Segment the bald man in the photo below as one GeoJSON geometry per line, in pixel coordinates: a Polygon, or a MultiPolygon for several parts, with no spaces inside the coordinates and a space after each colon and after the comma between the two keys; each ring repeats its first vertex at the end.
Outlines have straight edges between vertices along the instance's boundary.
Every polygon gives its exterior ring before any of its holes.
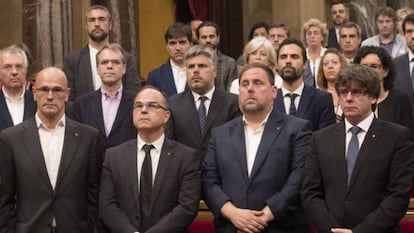
{"type": "Polygon", "coordinates": [[[37,104],[37,111],[34,118],[25,121],[14,127],[3,130],[0,134],[0,232],[26,233],[30,232],[53,233],[89,233],[94,231],[94,224],[97,220],[97,207],[98,189],[101,160],[101,144],[98,131],[88,126],[73,121],[65,117],[65,105],[68,100],[70,91],[65,74],[60,69],[53,67],[48,67],[38,73],[33,91],[34,99],[37,104]]]}

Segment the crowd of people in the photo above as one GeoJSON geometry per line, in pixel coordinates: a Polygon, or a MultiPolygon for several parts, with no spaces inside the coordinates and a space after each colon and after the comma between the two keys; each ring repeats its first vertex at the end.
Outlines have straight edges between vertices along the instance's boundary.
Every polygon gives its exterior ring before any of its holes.
{"type": "Polygon", "coordinates": [[[301,31],[301,40],[292,38],[287,25],[258,22],[251,29],[242,55],[236,60],[219,51],[221,30],[215,22],[195,20],[187,24],[175,23],[168,27],[164,37],[169,57],[166,62],[150,72],[145,82],[139,75],[132,57],[120,45],[108,42],[113,20],[106,6],[92,5],[85,14],[85,29],[89,35],[87,46],[65,55],[63,68],[46,67],[36,74],[34,83],[28,81],[29,58],[27,50],[19,44],[0,49],[0,232],[27,233],[145,233],[185,232],[197,215],[200,200],[204,200],[214,216],[215,233],[287,232],[311,232],[314,228],[318,233],[399,232],[398,224],[408,207],[414,175],[414,11],[406,7],[396,11],[388,7],[378,7],[375,17],[377,35],[367,38],[356,23],[350,21],[347,1],[333,0],[330,6],[333,28],[329,29],[323,21],[313,18],[306,21],[301,31]]]}

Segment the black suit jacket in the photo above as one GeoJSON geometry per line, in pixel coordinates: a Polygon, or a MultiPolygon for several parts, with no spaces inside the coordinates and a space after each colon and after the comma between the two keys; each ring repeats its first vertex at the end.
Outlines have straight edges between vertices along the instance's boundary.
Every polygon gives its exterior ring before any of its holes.
{"type": "Polygon", "coordinates": [[[64,142],[55,189],[53,189],[49,179],[41,146],[37,127],[34,117],[16,126],[3,130],[0,134],[0,175],[1,179],[0,192],[0,232],[4,233],[8,232],[19,233],[50,232],[53,217],[55,217],[58,231],[62,233],[91,233],[98,218],[98,212],[97,208],[99,179],[102,157],[99,134],[97,130],[66,118],[64,142]]]}
{"type": "Polygon", "coordinates": [[[244,125],[241,116],[229,122],[213,129],[208,151],[202,167],[202,180],[203,194],[207,204],[215,217],[215,233],[235,233],[236,229],[230,221],[222,217],[221,210],[225,202],[230,201],[237,207],[255,210],[262,210],[267,204],[276,218],[270,222],[264,232],[270,233],[289,232],[311,232],[301,204],[300,193],[303,170],[311,132],[310,123],[305,120],[290,116],[273,110],[269,116],[263,132],[250,175],[248,175],[246,156],[244,125]]]}
{"type": "Polygon", "coordinates": [[[241,115],[238,103],[238,96],[221,90],[216,88],[213,95],[205,123],[205,128],[202,134],[199,123],[198,111],[195,105],[194,98],[190,90],[184,92],[170,97],[169,100],[171,115],[167,125],[166,132],[167,137],[176,140],[181,143],[190,147],[200,150],[202,155],[204,155],[207,149],[208,140],[209,140],[212,128],[225,123],[240,115],[241,115]]]}
{"type": "MultiPolygon", "coordinates": [[[[336,122],[335,118],[335,114],[334,110],[332,97],[330,93],[316,89],[316,88],[305,85],[302,93],[296,115],[297,117],[302,118],[308,120],[312,123],[312,130],[314,131],[325,127],[336,122]]],[[[277,97],[274,103],[274,108],[281,112],[286,113],[283,98],[282,90],[278,89],[277,97]]]]}
{"type": "Polygon", "coordinates": [[[328,233],[332,227],[336,227],[352,229],[353,233],[368,232],[398,232],[398,222],[404,216],[408,205],[413,178],[414,158],[414,153],[413,139],[408,129],[393,123],[374,119],[362,143],[349,185],[347,185],[347,166],[345,156],[345,122],[333,125],[314,133],[311,140],[311,145],[305,168],[302,195],[305,210],[319,233],[328,233]]]}
{"type": "Polygon", "coordinates": [[[393,60],[397,73],[396,77],[395,75],[394,85],[394,89],[399,90],[409,95],[411,102],[414,103],[414,93],[412,80],[410,74],[410,69],[409,62],[408,53],[405,54],[397,57],[393,59],[393,60]]]}
{"type": "MultiPolygon", "coordinates": [[[[64,57],[63,71],[64,71],[67,77],[68,81],[68,85],[71,90],[69,100],[73,100],[79,96],[95,90],[93,84],[91,65],[89,50],[89,46],[88,45],[83,48],[74,51],[64,57]]],[[[122,78],[122,82],[125,89],[129,90],[136,94],[141,85],[140,80],[135,63],[131,55],[126,52],[126,67],[127,69],[125,73],[122,78]]]]}
{"type": "MultiPolygon", "coordinates": [[[[1,88],[0,95],[0,131],[6,128],[14,126],[12,118],[8,109],[6,101],[3,90],[1,88]]],[[[36,104],[33,99],[33,95],[31,91],[25,91],[24,98],[24,113],[23,120],[26,120],[33,117],[35,115],[36,111],[36,104]]]]}
{"type": "MultiPolygon", "coordinates": [[[[191,223],[197,214],[200,197],[200,156],[192,149],[166,138],[163,145],[158,166],[155,177],[153,188],[150,214],[151,218],[151,227],[145,233],[154,233],[169,232],[176,233],[187,232],[187,228],[191,223]]],[[[122,233],[132,233],[140,230],[140,211],[138,182],[137,159],[137,140],[134,139],[120,145],[107,150],[102,172],[99,204],[100,216],[105,224],[111,232],[122,233]]]]}
{"type": "Polygon", "coordinates": [[[99,130],[104,142],[104,148],[115,146],[136,137],[137,131],[133,124],[132,114],[133,110],[133,104],[135,95],[124,89],[123,90],[121,101],[110,134],[106,136],[103,117],[102,102],[102,97],[101,88],[99,90],[83,95],[76,99],[72,108],[68,115],[73,119],[80,122],[91,126],[99,130]]]}
{"type": "Polygon", "coordinates": [[[339,47],[338,39],[336,35],[336,31],[335,28],[331,28],[330,30],[329,28],[328,43],[327,48],[335,48],[339,50],[340,50],[340,45],[339,47]]]}

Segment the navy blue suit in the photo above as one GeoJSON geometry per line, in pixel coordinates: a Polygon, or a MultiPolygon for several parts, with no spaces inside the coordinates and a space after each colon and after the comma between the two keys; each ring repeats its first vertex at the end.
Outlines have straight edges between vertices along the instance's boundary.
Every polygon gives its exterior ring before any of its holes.
{"type": "Polygon", "coordinates": [[[91,126],[99,130],[104,142],[104,148],[113,147],[136,137],[137,131],[133,124],[132,116],[133,106],[135,95],[127,90],[123,89],[122,97],[115,120],[111,129],[110,135],[106,136],[103,117],[102,102],[102,96],[101,89],[81,96],[74,101],[74,106],[68,114],[72,119],[91,126]]]}
{"type": "MultiPolygon", "coordinates": [[[[297,117],[309,120],[312,124],[312,130],[315,131],[325,127],[336,122],[335,118],[335,114],[334,110],[332,97],[330,93],[322,91],[312,87],[305,85],[302,93],[296,115],[297,117]]],[[[274,103],[274,108],[281,112],[286,113],[283,98],[282,90],[278,89],[277,97],[274,103]]]]}
{"type": "Polygon", "coordinates": [[[328,39],[328,43],[327,48],[335,48],[339,50],[340,50],[340,45],[339,47],[338,39],[336,35],[336,31],[335,28],[330,28],[332,29],[329,29],[328,39]]]}
{"type": "Polygon", "coordinates": [[[227,201],[231,201],[236,207],[257,210],[262,210],[267,204],[276,218],[270,222],[264,232],[270,233],[289,232],[311,232],[301,206],[300,193],[303,170],[311,134],[311,129],[308,121],[290,116],[273,110],[270,115],[264,129],[251,172],[249,177],[247,168],[244,124],[241,117],[236,118],[229,122],[213,129],[206,156],[202,168],[202,188],[206,203],[215,216],[215,233],[233,233],[237,231],[232,223],[221,216],[220,210],[227,201]]]}
{"type": "MultiPolygon", "coordinates": [[[[0,131],[6,128],[8,128],[14,126],[13,121],[7,106],[6,100],[2,89],[0,92],[0,131]]],[[[31,91],[25,91],[24,98],[24,113],[23,120],[26,120],[33,117],[35,115],[36,111],[36,104],[33,99],[33,95],[31,91]]]]}
{"type": "MultiPolygon", "coordinates": [[[[150,72],[147,79],[146,83],[147,85],[151,85],[156,87],[163,92],[168,96],[171,96],[178,93],[177,92],[176,86],[175,84],[171,66],[170,59],[165,63],[158,68],[151,71],[150,72]]],[[[186,84],[186,89],[187,91],[188,87],[186,84]]]]}
{"type": "Polygon", "coordinates": [[[410,69],[409,62],[408,53],[405,54],[397,57],[393,59],[394,64],[397,72],[397,74],[395,77],[394,85],[394,89],[396,89],[408,94],[412,102],[413,102],[414,96],[413,83],[410,74],[410,69]]]}

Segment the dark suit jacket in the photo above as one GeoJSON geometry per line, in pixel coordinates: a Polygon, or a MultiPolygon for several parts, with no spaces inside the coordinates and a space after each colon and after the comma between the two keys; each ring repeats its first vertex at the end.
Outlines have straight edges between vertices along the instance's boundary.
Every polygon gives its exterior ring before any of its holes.
{"type": "MultiPolygon", "coordinates": [[[[95,90],[93,84],[91,65],[89,50],[88,45],[83,48],[74,51],[64,57],[63,71],[64,71],[67,77],[68,81],[68,85],[71,90],[70,96],[69,100],[73,100],[79,96],[95,90]]],[[[135,63],[131,55],[126,52],[126,58],[127,62],[126,67],[127,68],[126,73],[122,76],[122,81],[124,88],[136,94],[140,86],[140,80],[135,63]]]]}
{"type": "Polygon", "coordinates": [[[205,128],[202,135],[199,123],[198,111],[195,105],[194,98],[190,90],[184,92],[170,97],[169,100],[171,115],[166,128],[166,133],[167,137],[190,147],[201,151],[203,157],[207,149],[208,141],[210,139],[211,129],[227,122],[240,115],[241,113],[239,108],[237,95],[231,94],[216,88],[211,101],[205,124],[205,128]]]}
{"type": "MultiPolygon", "coordinates": [[[[174,78],[170,61],[170,58],[166,63],[162,65],[158,68],[153,70],[149,73],[148,78],[146,82],[147,85],[151,85],[156,87],[166,94],[167,96],[171,96],[175,94],[177,94],[176,86],[174,80],[174,78]]],[[[188,87],[187,84],[185,90],[189,88],[188,87]]]]}
{"type": "Polygon", "coordinates": [[[97,208],[99,179],[102,157],[99,134],[97,130],[66,118],[65,135],[62,154],[55,189],[52,188],[48,175],[41,147],[37,126],[34,117],[16,126],[3,130],[0,134],[0,174],[1,178],[0,195],[0,232],[4,233],[8,232],[21,233],[50,232],[53,217],[55,217],[58,231],[62,233],[91,233],[98,218],[98,212],[97,208]]]}
{"type": "Polygon", "coordinates": [[[408,53],[405,54],[400,56],[393,59],[393,60],[397,74],[395,77],[394,84],[394,89],[399,90],[409,95],[411,102],[414,103],[414,93],[413,86],[410,74],[410,69],[409,62],[408,53]]]}
{"type": "MultiPolygon", "coordinates": [[[[1,131],[6,128],[14,126],[13,121],[7,106],[6,100],[2,89],[0,92],[0,131],[1,131]]],[[[24,98],[24,113],[23,120],[26,120],[33,117],[35,115],[36,111],[36,104],[33,99],[33,95],[31,91],[25,91],[24,98]]]]}
{"type": "Polygon", "coordinates": [[[104,142],[104,148],[115,146],[131,139],[136,138],[137,131],[133,124],[132,116],[133,114],[133,105],[135,94],[133,94],[124,89],[123,90],[121,101],[110,134],[106,136],[103,117],[101,88],[99,90],[83,95],[78,98],[74,101],[74,105],[68,116],[72,117],[72,119],[91,126],[99,130],[104,142]]]}
{"type": "MultiPolygon", "coordinates": [[[[296,115],[297,117],[309,120],[312,124],[312,130],[315,131],[325,127],[336,122],[335,118],[335,114],[334,110],[332,97],[330,93],[305,85],[302,93],[296,115]]],[[[282,90],[278,89],[277,97],[274,103],[274,108],[281,112],[286,113],[283,99],[282,90]]]]}
{"type": "Polygon", "coordinates": [[[332,227],[350,228],[354,233],[367,232],[398,232],[398,222],[405,214],[408,205],[413,177],[414,159],[413,148],[413,139],[408,129],[393,123],[374,119],[362,143],[349,185],[347,185],[347,166],[345,156],[345,122],[333,125],[314,133],[311,142],[311,146],[305,167],[303,187],[303,202],[305,209],[319,233],[328,233],[332,227]]]}
{"type": "Polygon", "coordinates": [[[330,29],[329,30],[328,39],[328,43],[327,48],[335,48],[339,50],[340,50],[340,47],[338,42],[338,38],[337,38],[335,29],[334,27],[330,29]]]}
{"type": "MultiPolygon", "coordinates": [[[[152,194],[151,211],[151,226],[146,233],[151,233],[170,232],[174,233],[187,232],[187,228],[191,223],[195,217],[198,211],[200,196],[200,174],[199,170],[200,158],[193,149],[187,147],[166,138],[163,145],[158,166],[155,177],[152,194]]],[[[134,139],[120,145],[107,150],[102,172],[99,204],[100,216],[105,224],[112,233],[132,233],[140,230],[140,212],[137,163],[137,140],[134,139]]]]}
{"type": "Polygon", "coordinates": [[[312,73],[310,62],[309,58],[306,62],[307,64],[306,69],[304,71],[303,76],[303,80],[306,86],[307,85],[313,87],[315,87],[316,86],[315,81],[315,79],[312,73]]]}
{"type": "Polygon", "coordinates": [[[203,195],[208,206],[215,216],[215,227],[216,233],[234,233],[236,229],[231,222],[221,216],[220,211],[225,202],[230,201],[237,207],[257,210],[261,210],[268,205],[276,219],[268,223],[268,227],[265,232],[287,232],[289,228],[298,230],[292,232],[305,232],[310,231],[301,204],[299,191],[301,187],[302,171],[308,148],[311,129],[308,121],[290,116],[276,111],[272,111],[265,126],[250,176],[247,171],[244,125],[241,116],[223,125],[213,129],[208,151],[202,167],[202,179],[203,195]]]}

